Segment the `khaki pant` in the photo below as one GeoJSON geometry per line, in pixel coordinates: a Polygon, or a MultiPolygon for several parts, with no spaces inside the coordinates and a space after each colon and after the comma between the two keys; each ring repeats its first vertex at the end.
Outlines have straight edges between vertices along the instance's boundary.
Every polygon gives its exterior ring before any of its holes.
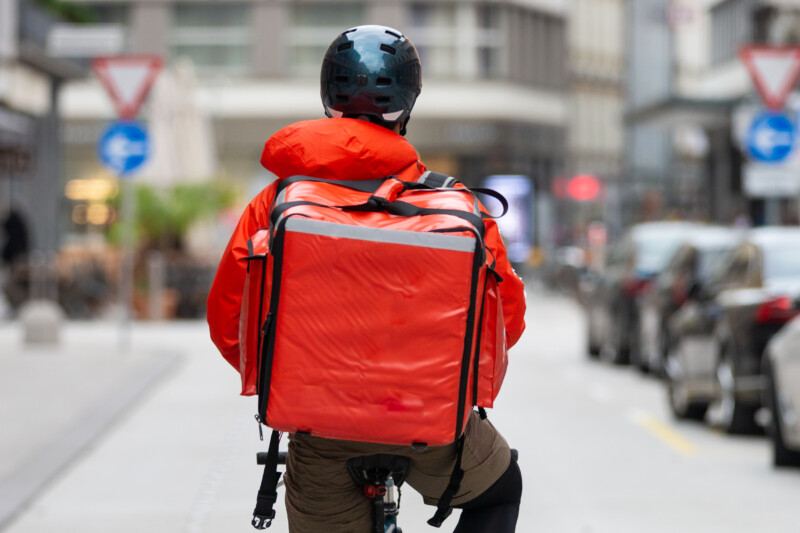
{"type": "MultiPolygon", "coordinates": [[[[406,446],[383,445],[308,437],[291,436],[285,478],[287,514],[291,533],[355,533],[370,532],[372,507],[361,489],[354,484],[346,468],[348,458],[362,455],[383,454],[403,455],[411,458],[411,469],[406,482],[422,495],[426,504],[435,505],[448,483],[456,458],[456,444],[429,448],[419,453],[406,446]]],[[[459,491],[451,504],[459,505],[474,499],[496,482],[511,463],[509,445],[488,420],[483,420],[473,412],[466,426],[462,466],[465,474],[459,491]]]]}

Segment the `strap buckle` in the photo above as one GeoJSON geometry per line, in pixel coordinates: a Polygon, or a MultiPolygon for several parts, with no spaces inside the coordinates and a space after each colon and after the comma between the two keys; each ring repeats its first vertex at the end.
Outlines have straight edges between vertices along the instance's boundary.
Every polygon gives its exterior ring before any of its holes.
{"type": "Polygon", "coordinates": [[[256,529],[262,530],[266,529],[270,527],[272,522],[276,515],[276,511],[272,509],[271,515],[267,516],[254,514],[251,522],[252,526],[256,529]]]}

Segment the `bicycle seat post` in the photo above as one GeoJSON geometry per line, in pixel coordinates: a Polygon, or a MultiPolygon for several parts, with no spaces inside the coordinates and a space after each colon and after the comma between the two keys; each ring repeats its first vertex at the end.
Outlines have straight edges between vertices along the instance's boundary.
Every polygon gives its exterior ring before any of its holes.
{"type": "Polygon", "coordinates": [[[399,506],[394,500],[394,487],[400,487],[405,480],[410,469],[410,459],[402,456],[380,454],[368,456],[361,456],[352,458],[347,461],[347,469],[356,485],[363,487],[364,495],[371,499],[373,507],[373,533],[386,533],[388,521],[390,525],[388,531],[400,531],[396,524],[396,517],[399,512],[399,506]],[[386,504],[387,499],[390,503],[386,504]]]}

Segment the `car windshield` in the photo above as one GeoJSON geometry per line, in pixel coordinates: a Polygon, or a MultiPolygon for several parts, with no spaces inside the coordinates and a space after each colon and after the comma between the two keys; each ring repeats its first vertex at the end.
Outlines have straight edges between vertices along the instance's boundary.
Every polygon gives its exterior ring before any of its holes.
{"type": "Polygon", "coordinates": [[[708,281],[717,270],[719,270],[722,264],[721,262],[727,255],[733,247],[732,246],[728,248],[706,249],[699,252],[698,261],[698,269],[697,274],[700,281],[708,281]]]}
{"type": "Polygon", "coordinates": [[[800,242],[784,242],[780,243],[775,243],[769,246],[765,246],[763,251],[764,259],[764,279],[770,279],[800,276],[800,242]]]}
{"type": "Polygon", "coordinates": [[[637,256],[636,267],[638,271],[649,273],[657,273],[663,270],[673,255],[684,241],[683,235],[670,234],[666,235],[641,236],[641,239],[648,239],[637,243],[637,256]]]}

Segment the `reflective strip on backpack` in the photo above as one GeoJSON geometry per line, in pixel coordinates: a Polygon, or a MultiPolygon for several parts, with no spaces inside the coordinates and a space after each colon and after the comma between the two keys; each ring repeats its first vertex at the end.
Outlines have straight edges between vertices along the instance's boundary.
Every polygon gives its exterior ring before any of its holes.
{"type": "Polygon", "coordinates": [[[325,222],[299,217],[293,217],[286,221],[286,231],[375,242],[389,243],[465,252],[475,252],[475,237],[467,236],[446,235],[434,233],[386,229],[325,222]]]}

